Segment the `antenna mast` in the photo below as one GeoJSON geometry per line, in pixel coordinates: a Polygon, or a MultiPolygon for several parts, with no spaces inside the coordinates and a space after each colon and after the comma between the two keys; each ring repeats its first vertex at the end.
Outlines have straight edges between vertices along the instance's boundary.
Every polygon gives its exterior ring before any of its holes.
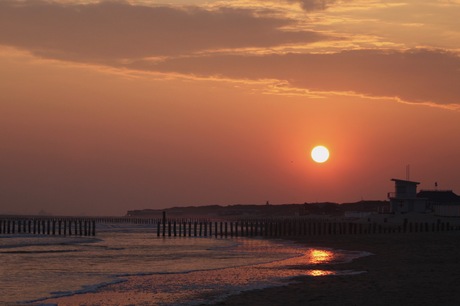
{"type": "Polygon", "coordinates": [[[408,165],[410,164],[406,165],[406,180],[408,180],[409,182],[410,178],[410,165],[408,165]]]}

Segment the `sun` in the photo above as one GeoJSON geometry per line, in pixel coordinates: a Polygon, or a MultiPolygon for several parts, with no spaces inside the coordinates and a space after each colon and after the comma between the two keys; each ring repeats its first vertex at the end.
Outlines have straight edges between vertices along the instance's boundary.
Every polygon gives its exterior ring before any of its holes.
{"type": "Polygon", "coordinates": [[[311,154],[312,159],[317,163],[322,163],[326,162],[329,158],[329,150],[324,146],[317,146],[312,149],[311,154]]]}

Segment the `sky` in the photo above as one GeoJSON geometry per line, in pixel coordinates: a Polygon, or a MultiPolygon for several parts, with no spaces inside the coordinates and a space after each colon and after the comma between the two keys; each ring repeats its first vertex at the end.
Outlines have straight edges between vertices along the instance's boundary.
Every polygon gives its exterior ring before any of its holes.
{"type": "Polygon", "coordinates": [[[364,0],[222,0],[143,0],[109,1],[85,0],[1,0],[0,8],[0,213],[35,214],[43,211],[55,215],[125,215],[127,210],[209,205],[310,203],[328,201],[341,203],[365,200],[385,200],[394,187],[391,178],[406,179],[409,164],[409,179],[420,182],[419,189],[450,189],[460,194],[460,0],[364,0]],[[310,152],[315,145],[324,145],[330,149],[330,159],[322,165],[311,161],[310,152]]]}

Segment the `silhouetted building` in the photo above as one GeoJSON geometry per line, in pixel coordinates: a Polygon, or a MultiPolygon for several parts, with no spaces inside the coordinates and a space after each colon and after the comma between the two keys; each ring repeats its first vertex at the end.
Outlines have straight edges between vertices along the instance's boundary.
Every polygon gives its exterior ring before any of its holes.
{"type": "Polygon", "coordinates": [[[395,182],[395,191],[388,193],[388,197],[390,201],[390,207],[392,213],[399,213],[418,212],[422,213],[427,212],[427,199],[422,198],[417,196],[417,185],[421,183],[412,181],[407,180],[393,179],[391,180],[395,182]]]}
{"type": "Polygon", "coordinates": [[[420,198],[426,199],[427,204],[427,208],[431,211],[436,215],[441,216],[460,216],[460,196],[456,194],[451,190],[421,190],[416,196],[420,198]]]}

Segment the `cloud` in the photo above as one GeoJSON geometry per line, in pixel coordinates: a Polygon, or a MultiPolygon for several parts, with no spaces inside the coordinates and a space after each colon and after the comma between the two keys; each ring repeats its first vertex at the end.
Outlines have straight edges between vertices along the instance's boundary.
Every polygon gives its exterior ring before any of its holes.
{"type": "MultiPolygon", "coordinates": [[[[457,54],[437,50],[419,49],[404,51],[356,50],[327,54],[293,54],[238,55],[213,53],[208,51],[227,49],[250,48],[270,48],[290,44],[302,44],[335,39],[331,36],[307,30],[303,31],[286,30],[295,26],[295,21],[265,12],[242,9],[220,8],[212,11],[197,7],[157,7],[132,5],[127,2],[103,2],[81,5],[39,1],[23,1],[0,1],[0,44],[21,48],[43,57],[70,60],[80,62],[105,64],[109,66],[156,72],[169,72],[210,77],[220,76],[226,78],[255,80],[266,79],[278,80],[293,87],[313,91],[353,92],[376,97],[394,97],[411,102],[429,102],[441,105],[459,104],[460,90],[460,60],[457,54]],[[163,61],[151,62],[149,58],[164,57],[163,61]]],[[[324,9],[338,1],[301,0],[302,6],[308,10],[324,9]]]]}
{"type": "Polygon", "coordinates": [[[125,2],[104,2],[81,5],[39,1],[19,2],[6,0],[0,2],[0,44],[22,48],[44,57],[94,62],[98,62],[157,56],[183,55],[206,50],[253,47],[269,47],[295,43],[309,43],[330,38],[325,35],[310,31],[288,31],[281,28],[291,25],[294,21],[261,13],[256,16],[251,10],[222,8],[211,11],[196,7],[181,8],[136,6],[125,2]]]}
{"type": "Polygon", "coordinates": [[[326,9],[333,4],[337,2],[337,0],[289,0],[289,2],[293,2],[297,3],[298,2],[304,10],[309,11],[325,10],[326,9]]]}
{"type": "Polygon", "coordinates": [[[145,62],[134,63],[130,68],[167,72],[172,72],[205,76],[217,76],[232,78],[257,80],[262,79],[273,79],[287,81],[291,86],[316,91],[330,91],[353,92],[366,95],[380,97],[395,97],[410,102],[428,102],[445,105],[452,104],[460,104],[460,87],[457,82],[460,78],[460,57],[456,54],[437,50],[415,49],[406,51],[393,51],[363,50],[347,51],[331,54],[288,54],[282,55],[276,54],[261,56],[242,56],[232,55],[191,57],[178,59],[173,59],[153,64],[145,62]]]}

